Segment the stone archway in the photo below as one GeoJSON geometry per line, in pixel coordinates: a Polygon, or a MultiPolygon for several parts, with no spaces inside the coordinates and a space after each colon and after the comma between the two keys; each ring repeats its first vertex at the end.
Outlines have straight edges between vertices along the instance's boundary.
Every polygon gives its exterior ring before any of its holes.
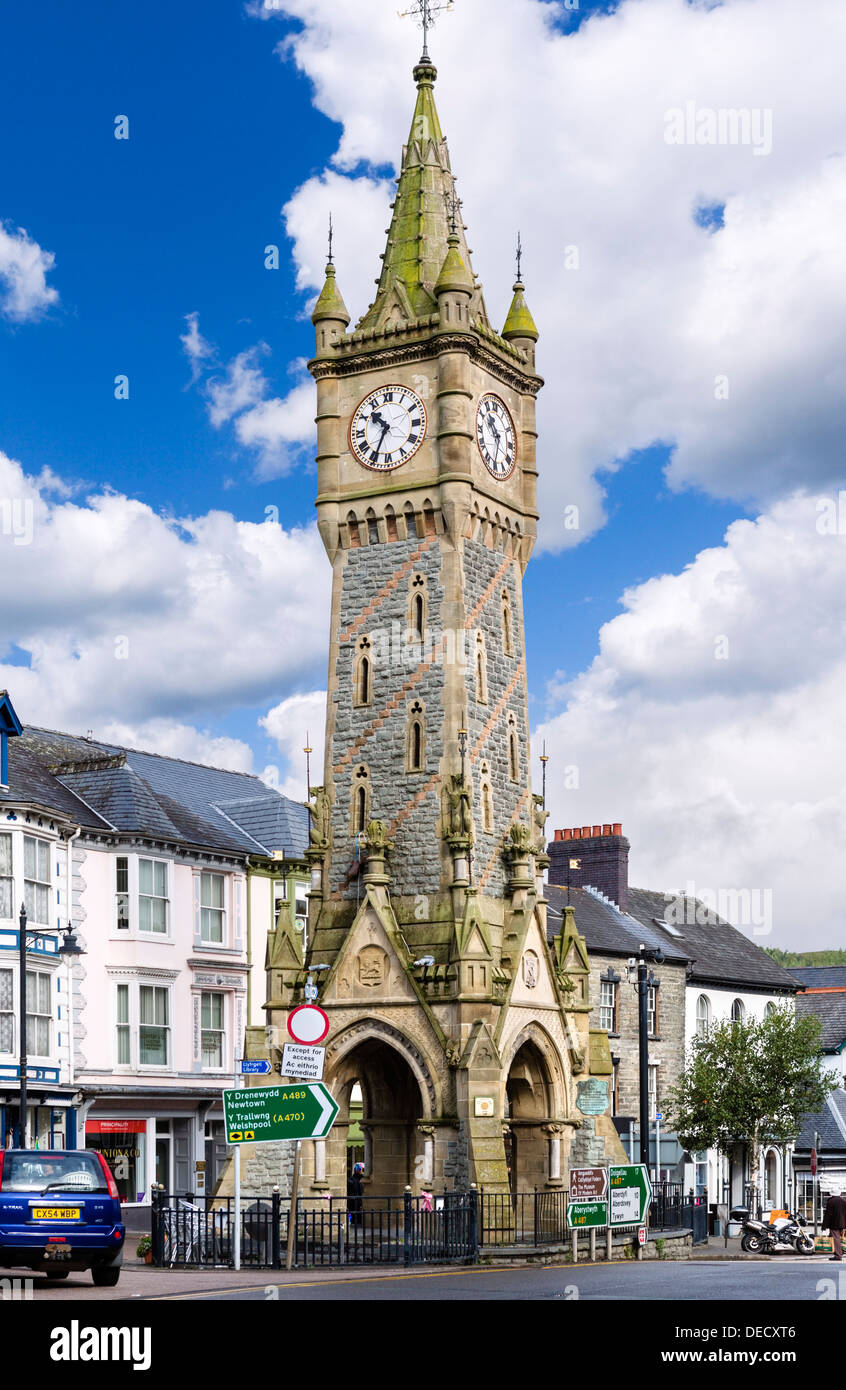
{"type": "Polygon", "coordinates": [[[352,1123],[354,1141],[364,1134],[365,1191],[368,1196],[400,1196],[408,1184],[416,1193],[432,1181],[432,1141],[420,1128],[436,1111],[435,1087],[422,1056],[400,1033],[374,1022],[369,1026],[357,1025],[348,1039],[342,1038],[325,1080],[341,1110],[321,1154],[315,1145],[314,1186],[341,1196],[345,1193],[349,1167],[348,1148],[352,1123]],[[361,1099],[353,1104],[353,1093],[361,1099]]]}
{"type": "Polygon", "coordinates": [[[512,1191],[530,1191],[545,1184],[549,1177],[549,1141],[545,1128],[555,1115],[554,1086],[547,1060],[537,1041],[530,1037],[520,1043],[515,1052],[506,1077],[506,1155],[509,1171],[509,1182],[512,1191]]]}

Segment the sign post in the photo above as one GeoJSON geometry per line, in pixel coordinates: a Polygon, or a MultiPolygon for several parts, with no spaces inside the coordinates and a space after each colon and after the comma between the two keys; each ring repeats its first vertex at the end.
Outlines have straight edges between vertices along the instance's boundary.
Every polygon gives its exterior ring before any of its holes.
{"type": "Polygon", "coordinates": [[[609,1166],[610,1226],[639,1226],[646,1223],[653,1192],[647,1166],[644,1164],[609,1166]]]}

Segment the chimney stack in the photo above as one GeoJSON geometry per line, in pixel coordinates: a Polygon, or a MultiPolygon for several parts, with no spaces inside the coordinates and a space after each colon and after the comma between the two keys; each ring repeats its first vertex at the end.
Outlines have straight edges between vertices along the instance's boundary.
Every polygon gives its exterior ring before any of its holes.
{"type": "Polygon", "coordinates": [[[624,912],[628,907],[628,869],[629,841],[623,836],[621,823],[606,824],[555,830],[553,839],[546,848],[550,861],[548,876],[549,883],[565,887],[569,884],[573,888],[593,887],[610,899],[624,912]]]}

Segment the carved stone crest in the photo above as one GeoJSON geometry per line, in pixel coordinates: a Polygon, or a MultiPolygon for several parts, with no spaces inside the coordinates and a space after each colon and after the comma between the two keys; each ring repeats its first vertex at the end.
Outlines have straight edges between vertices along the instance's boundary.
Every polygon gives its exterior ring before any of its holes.
{"type": "Polygon", "coordinates": [[[366,988],[379,988],[385,983],[387,972],[387,955],[380,947],[371,945],[363,948],[357,956],[357,971],[359,983],[366,988]]]}

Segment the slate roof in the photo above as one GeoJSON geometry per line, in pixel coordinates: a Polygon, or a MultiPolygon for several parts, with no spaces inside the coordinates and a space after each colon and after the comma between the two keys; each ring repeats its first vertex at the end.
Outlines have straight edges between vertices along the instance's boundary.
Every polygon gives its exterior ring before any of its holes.
{"type": "Polygon", "coordinates": [[[846,966],[824,966],[822,967],[787,967],[789,973],[805,988],[837,988],[846,990],[846,966]]]}
{"type": "Polygon", "coordinates": [[[815,1015],[820,1021],[822,1030],[821,1041],[824,1051],[839,1051],[846,1041],[846,992],[842,993],[800,994],[796,996],[796,1009],[799,1016],[815,1015]]]}
{"type": "MultiPolygon", "coordinates": [[[[658,934],[672,940],[677,948],[686,952],[693,962],[690,975],[691,981],[735,987],[745,986],[776,992],[795,993],[798,984],[793,977],[737,928],[696,902],[697,912],[684,912],[683,924],[673,924],[678,936],[656,925],[655,919],[663,920],[667,909],[668,894],[635,888],[630,888],[628,898],[629,914],[645,925],[651,925],[658,934]]],[[[695,900],[688,900],[692,907],[695,900]]]]}
{"type": "MultiPolygon", "coordinates": [[[[585,937],[588,953],[603,954],[617,954],[626,957],[636,954],[641,943],[653,950],[661,948],[669,963],[685,964],[689,958],[686,952],[653,927],[648,927],[621,911],[611,900],[599,898],[586,889],[571,888],[569,900],[574,909],[577,929],[585,937]]],[[[558,934],[564,909],[568,902],[568,890],[564,887],[548,884],[544,892],[549,904],[547,920],[550,939],[558,934]]]]}
{"type": "Polygon", "coordinates": [[[809,1153],[813,1147],[815,1132],[819,1133],[821,1142],[818,1151],[846,1151],[846,1090],[841,1089],[829,1095],[822,1111],[816,1114],[804,1116],[801,1132],[796,1144],[796,1152],[809,1153]]]}
{"type": "Polygon", "coordinates": [[[49,808],[61,809],[88,828],[109,829],[239,853],[264,854],[284,850],[289,857],[303,854],[308,842],[308,813],[306,807],[293,803],[252,775],[234,772],[48,730],[26,727],[23,734],[10,742],[10,788],[4,799],[36,800],[49,808]]]}
{"type": "MultiPolygon", "coordinates": [[[[699,924],[674,926],[673,932],[657,924],[664,919],[668,898],[667,894],[629,888],[629,911],[625,914],[611,901],[594,890],[571,888],[570,895],[578,930],[584,935],[589,952],[629,956],[636,953],[641,943],[651,950],[660,949],[669,963],[688,962],[690,981],[735,988],[765,989],[769,992],[795,993],[798,982],[739,930],[713,913],[703,922],[706,910],[699,905],[699,924]]],[[[548,884],[545,891],[552,910],[548,916],[550,938],[558,932],[563,909],[568,900],[566,887],[548,884]]]]}

